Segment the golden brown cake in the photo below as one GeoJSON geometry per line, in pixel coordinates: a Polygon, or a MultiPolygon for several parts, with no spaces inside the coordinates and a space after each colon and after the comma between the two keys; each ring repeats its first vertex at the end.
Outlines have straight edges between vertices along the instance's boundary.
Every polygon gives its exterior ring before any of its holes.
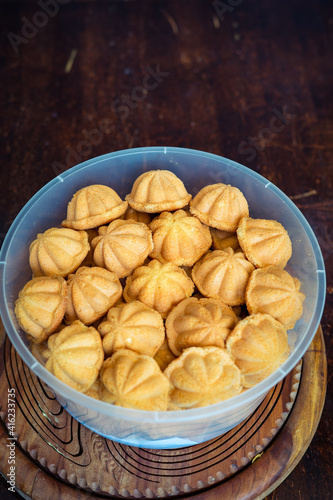
{"type": "Polygon", "coordinates": [[[192,279],[191,277],[192,275],[192,267],[190,266],[180,266],[186,273],[188,277],[192,279]]]}
{"type": "Polygon", "coordinates": [[[36,239],[31,244],[29,250],[29,261],[34,277],[43,276],[60,276],[65,277],[76,270],[81,264],[90,250],[90,246],[88,240],[88,234],[84,231],[76,231],[72,229],[64,228],[51,228],[43,233],[38,234],[36,239]]]}
{"type": "Polygon", "coordinates": [[[280,223],[274,220],[256,219],[246,217],[241,219],[237,230],[237,234],[240,245],[248,260],[253,263],[256,267],[264,267],[269,265],[273,265],[277,267],[284,268],[292,254],[292,245],[288,233],[280,223]]]}
{"type": "Polygon", "coordinates": [[[240,219],[249,215],[248,204],[242,192],[238,188],[220,183],[206,186],[200,190],[198,194],[190,201],[190,209],[191,213],[199,218],[204,224],[224,231],[233,232],[237,229],[240,219]]]}
{"type": "Polygon", "coordinates": [[[128,206],[125,213],[120,217],[121,219],[126,220],[133,220],[137,222],[141,222],[146,224],[148,226],[151,221],[153,216],[148,213],[144,212],[140,212],[136,210],[135,210],[130,206],[128,206]]]}
{"type": "Polygon", "coordinates": [[[185,210],[178,210],[173,213],[167,212],[163,212],[151,222],[149,226],[153,234],[153,239],[154,247],[149,257],[156,258],[162,262],[172,262],[179,266],[191,266],[210,248],[212,241],[210,234],[209,228],[201,223],[198,219],[185,210]]]}
{"type": "Polygon", "coordinates": [[[185,206],[189,203],[191,196],[187,191],[182,181],[173,173],[167,170],[151,170],[140,175],[135,181],[132,188],[131,193],[125,197],[131,207],[141,212],[154,213],[176,210],[185,206]]]}
{"type": "Polygon", "coordinates": [[[201,293],[206,297],[219,298],[227,304],[233,306],[245,303],[245,290],[250,275],[255,268],[245,257],[242,252],[235,253],[230,247],[224,251],[220,250],[215,250],[209,253],[196,263],[192,271],[192,278],[201,293]]]}
{"type": "Polygon", "coordinates": [[[107,319],[99,325],[98,330],[103,338],[103,347],[106,357],[110,356],[115,352],[122,349],[129,349],[144,355],[154,356],[165,339],[165,332],[163,319],[158,312],[139,301],[133,301],[128,303],[119,305],[110,309],[107,315],[107,319]]]}
{"type": "Polygon", "coordinates": [[[153,249],[152,233],[146,224],[130,220],[124,220],[116,219],[107,226],[100,227],[99,234],[93,241],[92,246],[94,249],[94,260],[97,266],[104,267],[110,271],[113,271],[120,278],[128,276],[137,267],[143,264],[145,260],[153,249]]]}
{"type": "Polygon", "coordinates": [[[115,303],[121,297],[122,291],[122,287],[118,278],[115,273],[99,267],[80,267],[75,273],[68,276],[68,300],[65,318],[66,323],[69,324],[78,319],[87,325],[91,324],[103,316],[115,303]]]}
{"type": "Polygon", "coordinates": [[[47,340],[46,340],[41,343],[37,344],[37,343],[31,341],[30,344],[31,352],[33,355],[37,360],[37,361],[43,365],[45,365],[46,362],[49,356],[49,350],[47,344],[47,340]]]}
{"type": "Polygon", "coordinates": [[[79,321],[75,321],[70,325],[63,329],[49,338],[48,346],[50,351],[50,356],[45,366],[48,370],[60,380],[75,389],[81,392],[86,392],[96,381],[104,359],[101,337],[95,328],[86,326],[79,321]]]}
{"type": "Polygon", "coordinates": [[[185,271],[172,263],[161,264],[156,258],[144,266],[138,267],[127,279],[123,294],[124,298],[127,302],[138,300],[157,311],[165,318],[173,307],[182,300],[191,296],[194,290],[194,285],[191,279],[187,275],[185,271]]]}
{"type": "Polygon", "coordinates": [[[166,338],[165,338],[161,346],[158,350],[154,357],[155,361],[157,362],[159,366],[163,373],[166,368],[176,357],[172,352],[169,346],[166,338]]]}
{"type": "Polygon", "coordinates": [[[198,299],[193,297],[184,300],[174,307],[166,319],[166,331],[169,347],[176,356],[180,356],[183,351],[190,347],[199,347],[214,346],[224,348],[226,338],[237,323],[237,318],[231,308],[225,304],[220,299],[212,298],[206,298],[198,299]]]}
{"type": "Polygon", "coordinates": [[[88,229],[85,231],[88,235],[88,239],[90,248],[86,256],[81,265],[90,267],[95,265],[93,258],[93,254],[92,241],[99,235],[98,228],[91,228],[93,229],[88,229]]]}
{"type": "Polygon", "coordinates": [[[47,340],[46,342],[47,348],[44,352],[43,354],[46,360],[48,360],[52,355],[53,350],[55,342],[55,341],[59,335],[62,330],[67,327],[66,324],[63,328],[63,322],[59,327],[56,332],[51,335],[50,336],[47,340]]]}
{"type": "Polygon", "coordinates": [[[62,225],[69,228],[83,230],[97,227],[108,223],[120,216],[125,212],[128,205],[126,201],[121,200],[118,194],[111,188],[107,186],[98,185],[90,185],[81,189],[74,194],[67,207],[67,219],[62,222],[62,225]]]}
{"type": "Polygon", "coordinates": [[[101,400],[118,406],[122,406],[127,408],[156,411],[163,411],[167,409],[169,385],[168,381],[156,362],[152,357],[138,354],[132,351],[126,349],[118,351],[104,362],[100,374],[101,383],[100,396],[101,400]]]}
{"type": "Polygon", "coordinates": [[[272,373],[288,358],[290,349],[288,343],[287,330],[281,323],[268,314],[264,314],[258,313],[247,317],[238,323],[229,336],[226,343],[228,352],[234,357],[236,365],[240,368],[242,376],[242,385],[247,388],[251,387],[262,381],[272,373]]]}
{"type": "Polygon", "coordinates": [[[240,393],[242,389],[240,371],[233,359],[226,350],[216,347],[192,347],[185,350],[180,357],[171,362],[164,372],[170,383],[171,387],[169,395],[169,402],[168,409],[175,410],[188,409],[202,407],[223,401],[240,393]]]}
{"type": "Polygon", "coordinates": [[[85,394],[88,396],[93,398],[94,399],[100,400],[100,385],[101,385],[99,376],[98,376],[94,383],[91,385],[89,389],[85,391],[85,394]]]}
{"type": "Polygon", "coordinates": [[[15,303],[15,314],[20,327],[28,334],[28,338],[33,342],[40,343],[47,339],[48,336],[56,330],[62,321],[65,313],[67,301],[67,288],[65,279],[59,276],[52,277],[38,277],[31,280],[27,283],[19,293],[18,298],[15,303]]]}
{"type": "Polygon", "coordinates": [[[236,252],[241,250],[238,240],[236,232],[232,232],[224,231],[214,228],[210,228],[210,231],[212,239],[212,246],[214,250],[224,250],[229,247],[233,249],[236,252]]]}
{"type": "Polygon", "coordinates": [[[293,328],[297,320],[302,316],[303,310],[303,302],[306,296],[299,291],[300,287],[300,283],[298,279],[294,278],[285,270],[272,266],[268,266],[265,268],[261,268],[254,271],[249,280],[246,291],[246,302],[247,308],[250,314],[260,313],[268,313],[283,324],[288,329],[293,328]]]}

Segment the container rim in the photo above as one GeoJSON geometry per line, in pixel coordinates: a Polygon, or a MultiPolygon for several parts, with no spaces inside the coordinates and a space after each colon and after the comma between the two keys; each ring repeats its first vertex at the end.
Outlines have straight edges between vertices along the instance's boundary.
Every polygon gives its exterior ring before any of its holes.
{"type": "Polygon", "coordinates": [[[1,277],[0,296],[0,312],[5,329],[14,347],[27,366],[52,389],[63,398],[67,397],[73,402],[112,417],[135,421],[139,417],[143,421],[175,423],[196,420],[208,416],[218,416],[221,412],[232,411],[262,396],[278,383],[295,367],[306,351],[316,332],[320,322],[325,304],[326,286],[325,266],[319,244],[311,227],[302,213],[289,197],[276,186],[258,173],[234,161],[215,154],[193,149],[169,146],[153,146],[121,150],[99,156],[85,161],[67,170],[54,178],[39,190],[26,204],[15,218],[4,240],[0,254],[0,273],[1,277]],[[116,406],[97,400],[77,391],[59,380],[35,359],[22,340],[12,321],[6,304],[5,287],[5,274],[6,258],[10,243],[16,232],[16,228],[38,199],[57,184],[75,173],[107,160],[134,155],[141,155],[146,154],[159,153],[168,154],[173,153],[201,157],[224,163],[235,169],[245,173],[263,185],[267,189],[274,191],[294,214],[302,225],[310,241],[317,264],[318,282],[318,291],[313,316],[307,330],[313,332],[310,339],[302,339],[297,349],[297,353],[293,352],[282,366],[261,382],[243,393],[221,402],[201,408],[187,409],[185,413],[181,411],[157,411],[135,410],[116,406]]]}

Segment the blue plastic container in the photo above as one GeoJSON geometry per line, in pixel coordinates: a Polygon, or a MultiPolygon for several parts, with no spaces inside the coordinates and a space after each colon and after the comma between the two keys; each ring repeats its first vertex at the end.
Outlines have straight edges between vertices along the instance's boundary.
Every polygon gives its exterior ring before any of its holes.
{"type": "Polygon", "coordinates": [[[215,155],[194,150],[169,147],[148,147],[114,152],[85,162],[72,168],[55,178],[39,191],[24,207],[14,221],[4,241],[0,256],[0,273],[1,279],[0,298],[1,314],[4,326],[12,343],[20,356],[33,372],[53,389],[59,401],[73,417],[97,433],[113,440],[134,446],[150,448],[174,448],[193,445],[216,437],[236,426],[253,412],[269,390],[288,374],[300,360],[310,344],[317,330],[323,310],[326,290],[324,265],[319,245],[309,224],[291,200],[269,181],[242,165],[215,155]],[[14,305],[19,291],[31,277],[28,259],[29,245],[39,232],[60,224],[66,217],[67,204],[78,189],[91,184],[104,184],[114,188],[123,199],[130,191],[134,181],[141,173],[154,169],[163,169],[172,171],[183,181],[188,191],[194,196],[203,186],[220,182],[238,187],[244,194],[249,203],[250,217],[276,219],[288,230],[293,246],[293,255],[285,269],[301,281],[301,290],[306,296],[303,315],[293,330],[289,330],[290,355],[286,362],[274,373],[256,386],[229,400],[206,407],[184,411],[154,412],[126,409],[95,400],[74,390],[60,381],[47,371],[32,355],[24,332],[20,330],[14,314],[14,305]]]}

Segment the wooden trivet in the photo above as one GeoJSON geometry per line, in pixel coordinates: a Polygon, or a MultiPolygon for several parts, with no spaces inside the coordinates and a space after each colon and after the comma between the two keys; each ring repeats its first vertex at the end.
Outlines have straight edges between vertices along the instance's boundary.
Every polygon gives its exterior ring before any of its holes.
{"type": "Polygon", "coordinates": [[[52,392],[22,361],[6,336],[0,351],[0,391],[1,395],[0,460],[0,470],[5,477],[9,479],[10,465],[8,443],[15,443],[15,485],[18,492],[35,500],[44,500],[58,498],[65,500],[84,500],[88,498],[174,498],[185,497],[215,500],[222,498],[237,500],[262,499],[277,487],[294,468],[305,452],[317,428],[325,399],[327,369],[323,335],[320,327],[304,358],[287,377],[270,391],[254,413],[234,429],[217,438],[195,446],[173,450],[150,450],[131,447],[108,440],[87,429],[67,413],[56,400],[52,392]],[[8,410],[8,392],[15,388],[15,430],[10,425],[11,416],[8,410]]]}

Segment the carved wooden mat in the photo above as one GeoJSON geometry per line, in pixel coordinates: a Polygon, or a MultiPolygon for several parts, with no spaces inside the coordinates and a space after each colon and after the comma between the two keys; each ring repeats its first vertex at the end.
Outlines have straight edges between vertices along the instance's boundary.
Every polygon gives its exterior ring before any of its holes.
{"type": "Polygon", "coordinates": [[[321,414],[317,400],[313,411],[317,413],[305,426],[307,435],[296,453],[291,439],[291,448],[287,450],[282,446],[283,455],[275,457],[280,462],[277,471],[269,461],[270,472],[269,476],[265,465],[261,473],[258,465],[267,461],[268,455],[281,448],[284,430],[289,419],[299,401],[300,381],[306,385],[315,370],[314,356],[321,365],[321,374],[311,390],[317,385],[322,403],[325,396],[326,378],[324,366],[326,361],[323,344],[322,333],[316,335],[317,347],[309,349],[304,358],[286,378],[271,390],[253,414],[235,428],[220,437],[199,445],[173,450],[150,450],[131,447],[104,438],[86,428],[67,413],[57,401],[53,393],[22,361],[7,338],[1,348],[0,374],[1,411],[0,470],[5,477],[9,477],[9,443],[15,442],[16,488],[32,499],[60,498],[64,499],[103,498],[167,498],[171,497],[221,498],[225,491],[237,481],[238,486],[231,499],[255,498],[277,485],[296,464],[305,451],[314,433],[321,414]],[[257,473],[252,478],[250,486],[243,495],[241,486],[249,470],[257,473]],[[8,403],[10,391],[15,390],[15,416],[14,423],[8,403]]]}

